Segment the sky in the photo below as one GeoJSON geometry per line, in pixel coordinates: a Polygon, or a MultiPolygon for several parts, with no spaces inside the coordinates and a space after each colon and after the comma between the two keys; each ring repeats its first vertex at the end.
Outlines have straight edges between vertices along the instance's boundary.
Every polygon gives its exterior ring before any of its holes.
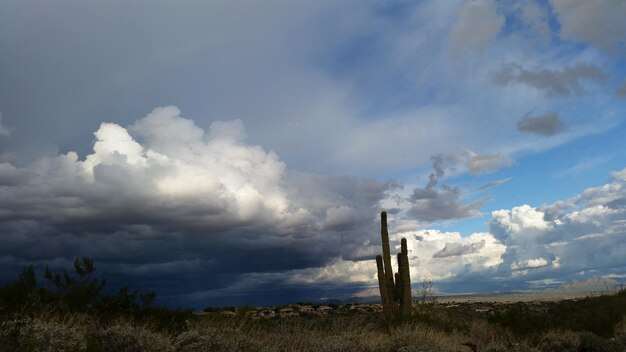
{"type": "Polygon", "coordinates": [[[180,1],[62,1],[5,0],[0,2],[0,282],[11,282],[23,266],[70,268],[75,257],[90,256],[112,289],[125,284],[143,290],[154,290],[161,305],[197,308],[228,305],[265,305],[377,295],[375,256],[381,252],[379,212],[388,211],[393,253],[403,237],[408,241],[412,283],[431,279],[440,292],[458,293],[538,290],[571,280],[597,276],[626,279],[626,4],[623,0],[458,0],[180,1]]]}

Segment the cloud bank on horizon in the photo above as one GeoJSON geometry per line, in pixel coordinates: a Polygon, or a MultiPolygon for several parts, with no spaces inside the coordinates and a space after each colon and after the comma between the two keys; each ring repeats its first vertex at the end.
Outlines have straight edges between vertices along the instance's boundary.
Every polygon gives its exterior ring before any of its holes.
{"type": "Polygon", "coordinates": [[[0,5],[0,47],[5,54],[0,60],[0,203],[0,280],[7,281],[25,264],[67,266],[76,256],[91,255],[112,278],[154,290],[171,303],[190,305],[266,302],[360,294],[376,284],[373,257],[379,251],[378,212],[388,210],[394,246],[402,236],[408,239],[414,281],[427,278],[447,285],[448,290],[500,290],[528,288],[533,282],[566,280],[577,275],[626,275],[626,212],[624,119],[626,76],[626,5],[620,0],[472,1],[368,2],[336,1],[250,3],[214,2],[207,4],[157,2],[150,10],[134,3],[121,10],[118,4],[35,4],[28,1],[0,5]]]}

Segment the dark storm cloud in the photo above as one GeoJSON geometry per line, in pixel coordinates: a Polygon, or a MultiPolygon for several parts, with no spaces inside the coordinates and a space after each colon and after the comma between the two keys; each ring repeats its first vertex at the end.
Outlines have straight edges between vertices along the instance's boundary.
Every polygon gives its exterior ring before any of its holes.
{"type": "Polygon", "coordinates": [[[524,115],[517,123],[517,128],[520,132],[524,132],[544,136],[551,136],[561,132],[565,129],[565,126],[557,113],[550,111],[538,116],[532,116],[529,114],[524,115]]]}
{"type": "Polygon", "coordinates": [[[513,63],[509,64],[503,64],[499,70],[495,72],[492,78],[494,83],[501,85],[508,85],[514,83],[518,83],[530,86],[542,91],[549,96],[564,96],[579,95],[584,92],[583,82],[588,81],[599,83],[606,81],[606,76],[602,70],[593,64],[581,63],[558,70],[542,69],[528,69],[518,64],[513,63]]]}
{"type": "MultiPolygon", "coordinates": [[[[0,165],[0,230],[1,236],[0,257],[8,261],[7,267],[18,268],[25,263],[71,262],[74,257],[91,256],[108,275],[112,284],[125,279],[173,299],[178,295],[224,289],[253,273],[281,272],[322,267],[335,258],[357,258],[363,255],[362,246],[376,236],[374,220],[380,201],[395,184],[344,176],[326,176],[289,172],[275,154],[245,142],[245,131],[240,121],[216,122],[206,132],[180,116],[176,107],[157,108],[128,129],[114,124],[102,124],[95,134],[94,151],[82,160],[74,153],[42,158],[21,168],[6,162],[0,165]],[[129,135],[129,129],[141,140],[129,135]]],[[[289,274],[277,275],[283,281],[289,279],[289,274]]]]}

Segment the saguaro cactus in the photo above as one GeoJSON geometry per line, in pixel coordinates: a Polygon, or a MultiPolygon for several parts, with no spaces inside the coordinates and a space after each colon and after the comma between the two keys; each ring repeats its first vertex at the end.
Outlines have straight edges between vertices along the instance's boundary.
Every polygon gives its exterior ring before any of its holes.
{"type": "Polygon", "coordinates": [[[391,262],[387,224],[387,214],[383,211],[381,214],[381,235],[383,254],[382,256],[378,255],[376,258],[379,286],[384,315],[388,320],[405,318],[410,317],[412,309],[412,302],[410,276],[407,245],[406,239],[401,238],[401,252],[397,254],[398,268],[398,273],[393,273],[391,262]]]}

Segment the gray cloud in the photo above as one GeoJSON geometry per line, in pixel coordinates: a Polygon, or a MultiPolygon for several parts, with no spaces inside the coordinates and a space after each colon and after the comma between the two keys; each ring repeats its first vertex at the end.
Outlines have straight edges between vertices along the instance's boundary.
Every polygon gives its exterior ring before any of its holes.
{"type": "Polygon", "coordinates": [[[481,199],[467,204],[462,201],[461,196],[461,191],[457,188],[452,188],[448,186],[443,186],[437,189],[430,189],[416,188],[410,198],[412,204],[411,208],[407,211],[407,215],[422,221],[429,222],[440,220],[460,219],[478,216],[481,214],[479,210],[488,199],[481,199]]]}
{"type": "Polygon", "coordinates": [[[6,137],[10,136],[13,130],[4,124],[2,116],[2,113],[0,113],[0,137],[6,137]]]}
{"type": "Polygon", "coordinates": [[[549,111],[539,116],[531,116],[530,113],[525,115],[518,121],[517,126],[518,131],[545,136],[551,136],[563,131],[565,127],[558,114],[554,112],[549,111]]]}
{"type": "MultiPolygon", "coordinates": [[[[15,129],[11,138],[0,138],[0,149],[31,158],[73,150],[82,155],[89,152],[90,134],[104,120],[127,126],[150,107],[173,103],[196,117],[196,124],[205,129],[216,119],[241,120],[247,127],[249,141],[277,153],[293,169],[331,174],[362,173],[384,177],[425,167],[432,153],[451,153],[463,147],[488,153],[498,150],[516,151],[543,149],[518,140],[504,119],[494,119],[490,116],[510,116],[518,107],[536,104],[532,97],[516,94],[513,105],[509,93],[484,82],[485,72],[509,57],[520,57],[522,48],[511,52],[510,37],[519,34],[525,36],[527,29],[501,32],[509,5],[490,1],[452,2],[430,1],[403,3],[401,12],[394,11],[395,4],[368,3],[364,5],[355,0],[300,2],[280,0],[263,5],[252,2],[241,5],[226,1],[173,3],[162,0],[155,0],[149,9],[137,4],[90,2],[77,7],[64,3],[42,5],[32,0],[0,3],[0,50],[5,54],[0,57],[0,103],[7,125],[15,129]],[[476,74],[468,75],[450,67],[449,53],[454,46],[462,51],[492,50],[489,55],[477,56],[460,65],[476,74]],[[484,94],[494,97],[487,102],[491,113],[484,113],[484,94]]],[[[548,48],[549,66],[557,67],[570,58],[557,59],[560,48],[548,48]]],[[[524,11],[530,19],[542,19],[531,5],[524,11]]],[[[601,111],[599,102],[588,109],[601,111]]]]}
{"type": "Polygon", "coordinates": [[[459,256],[467,254],[477,253],[483,248],[485,247],[485,240],[482,240],[479,242],[470,243],[466,244],[462,244],[453,242],[449,242],[445,244],[444,248],[437,252],[433,254],[433,258],[442,258],[454,256],[459,256]]]}
{"type": "Polygon", "coordinates": [[[620,86],[616,91],[616,94],[619,96],[626,98],[626,79],[620,86]]]}
{"type": "Polygon", "coordinates": [[[513,160],[504,156],[496,154],[478,154],[470,150],[465,150],[465,151],[456,155],[465,166],[471,174],[475,175],[497,171],[501,168],[514,164],[513,160]]]}
{"type": "Polygon", "coordinates": [[[560,34],[561,38],[574,41],[586,43],[596,46],[610,53],[621,52],[622,54],[626,44],[626,22],[623,20],[626,16],[626,3],[620,0],[551,0],[550,2],[553,7],[561,25],[560,34]]]}
{"type": "MultiPolygon", "coordinates": [[[[338,258],[360,260],[371,254],[378,202],[399,185],[358,176],[328,176],[315,174],[364,174],[382,180],[394,174],[422,169],[434,152],[446,155],[440,174],[415,192],[413,214],[434,220],[478,215],[482,200],[468,200],[463,190],[446,185],[442,177],[464,172],[483,174],[512,163],[506,156],[519,151],[538,151],[571,139],[523,142],[506,118],[522,107],[542,105],[542,96],[514,95],[482,79],[505,59],[530,57],[523,45],[510,45],[514,39],[527,36],[526,29],[501,32],[508,3],[427,1],[402,4],[402,10],[377,2],[365,5],[357,1],[271,2],[173,2],[156,0],[149,6],[106,2],[48,3],[25,0],[0,3],[0,106],[5,114],[2,124],[13,133],[0,141],[0,279],[11,278],[25,264],[71,265],[73,256],[90,255],[110,274],[157,290],[160,296],[179,297],[185,291],[201,292],[213,297],[227,288],[249,290],[255,295],[272,286],[286,287],[289,277],[302,271],[321,272],[338,258]],[[149,120],[133,121],[151,107],[175,103],[196,119],[195,123],[161,111],[149,120]],[[485,51],[490,54],[459,62],[461,70],[451,69],[449,56],[485,51]],[[478,150],[483,154],[457,151],[463,148],[478,150]]],[[[597,57],[557,41],[540,58],[558,74],[564,63],[597,57]]],[[[570,120],[581,122],[590,111],[611,115],[614,105],[588,99],[570,120]]],[[[534,35],[546,30],[541,11],[528,5],[523,14],[534,35]]],[[[564,86],[572,92],[595,79],[580,73],[581,78],[564,86]]],[[[428,257],[452,240],[443,235],[428,257]]],[[[366,281],[372,271],[364,264],[363,275],[350,279],[366,281]]],[[[416,221],[408,219],[396,228],[413,229],[416,221]]],[[[489,253],[490,268],[500,252],[489,253]]],[[[488,246],[470,256],[482,257],[488,246]]],[[[341,270],[331,275],[346,277],[341,270]]]]}
{"type": "Polygon", "coordinates": [[[499,185],[507,182],[513,178],[511,177],[507,177],[509,178],[501,179],[489,182],[479,187],[479,190],[485,190],[490,188],[495,187],[499,185]]]}
{"type": "Polygon", "coordinates": [[[493,82],[499,85],[507,85],[513,83],[518,83],[530,86],[542,91],[549,96],[563,96],[578,95],[584,92],[583,85],[583,81],[590,81],[598,83],[606,81],[606,75],[597,66],[587,63],[580,63],[573,66],[566,67],[561,70],[539,69],[528,69],[518,64],[503,64],[499,70],[494,73],[492,78],[493,82]]]}
{"type": "Polygon", "coordinates": [[[246,143],[244,125],[239,121],[216,122],[204,131],[191,120],[183,118],[176,107],[158,108],[128,128],[104,122],[96,132],[93,151],[83,159],[73,152],[51,157],[44,157],[22,167],[0,162],[0,234],[0,258],[13,258],[6,267],[17,267],[23,262],[47,263],[64,257],[69,264],[74,256],[90,255],[118,280],[128,280],[173,298],[194,291],[218,290],[233,284],[250,273],[297,270],[322,266],[337,257],[358,258],[363,256],[362,245],[376,237],[373,215],[379,211],[379,202],[396,184],[345,176],[324,176],[288,171],[276,154],[246,143]],[[190,286],[173,284],[180,281],[190,281],[190,286]]]}
{"type": "Polygon", "coordinates": [[[480,215],[480,209],[489,198],[483,198],[467,203],[463,201],[461,190],[457,187],[452,187],[440,182],[446,174],[446,169],[453,170],[460,168],[464,169],[474,175],[491,172],[515,163],[512,159],[495,154],[479,154],[468,149],[458,153],[445,155],[439,154],[431,156],[433,172],[429,176],[426,186],[422,188],[415,188],[408,200],[412,207],[406,212],[408,216],[413,217],[421,221],[430,222],[441,220],[462,219],[480,215]]]}
{"type": "Polygon", "coordinates": [[[433,171],[429,176],[428,184],[423,188],[415,188],[408,200],[411,204],[410,208],[407,212],[408,216],[413,217],[421,221],[430,222],[440,220],[461,219],[480,215],[479,209],[488,200],[485,198],[469,203],[462,202],[461,191],[458,187],[451,187],[448,185],[439,185],[440,181],[445,175],[445,168],[451,167],[455,167],[459,160],[458,156],[454,155],[435,155],[431,157],[433,171]]]}
{"type": "Polygon", "coordinates": [[[473,0],[465,3],[463,8],[455,25],[451,31],[448,39],[452,54],[457,57],[466,52],[481,51],[494,39],[500,31],[505,21],[504,17],[497,13],[495,1],[487,0],[473,0]]]}
{"type": "Polygon", "coordinates": [[[549,22],[549,9],[545,8],[540,4],[533,0],[514,3],[520,12],[522,21],[529,27],[531,32],[538,37],[543,44],[550,44],[552,33],[549,22]]]}
{"type": "Polygon", "coordinates": [[[0,163],[0,186],[15,186],[27,182],[28,178],[31,176],[27,170],[20,169],[9,163],[0,163]]]}

